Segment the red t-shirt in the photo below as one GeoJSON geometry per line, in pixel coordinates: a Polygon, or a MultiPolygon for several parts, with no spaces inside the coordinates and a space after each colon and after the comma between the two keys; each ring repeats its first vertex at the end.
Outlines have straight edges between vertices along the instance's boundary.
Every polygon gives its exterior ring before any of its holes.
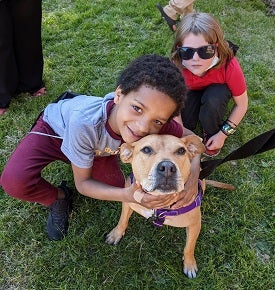
{"type": "Polygon", "coordinates": [[[238,61],[236,57],[234,57],[227,63],[218,68],[214,68],[210,69],[202,76],[195,76],[192,72],[185,68],[181,71],[184,78],[186,85],[189,90],[202,90],[212,84],[226,84],[231,92],[233,96],[238,96],[244,93],[246,89],[246,84],[243,72],[238,61]]]}

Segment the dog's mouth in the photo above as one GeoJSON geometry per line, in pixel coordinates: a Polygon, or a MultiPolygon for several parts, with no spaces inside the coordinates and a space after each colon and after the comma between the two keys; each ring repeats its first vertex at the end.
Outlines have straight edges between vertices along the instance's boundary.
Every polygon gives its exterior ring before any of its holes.
{"type": "Polygon", "coordinates": [[[178,169],[177,165],[169,160],[164,160],[159,162],[156,166],[152,168],[151,172],[142,180],[141,184],[143,189],[151,194],[156,194],[154,195],[163,194],[170,194],[175,193],[181,191],[184,184],[178,169]]]}
{"type": "Polygon", "coordinates": [[[177,191],[177,186],[173,185],[175,184],[164,183],[163,184],[159,184],[155,187],[155,191],[160,191],[164,193],[172,193],[177,191]]]}
{"type": "Polygon", "coordinates": [[[157,194],[155,195],[164,194],[170,194],[178,192],[178,185],[177,187],[176,183],[166,182],[159,182],[157,183],[148,183],[142,184],[142,186],[143,190],[151,194],[157,194]]]}

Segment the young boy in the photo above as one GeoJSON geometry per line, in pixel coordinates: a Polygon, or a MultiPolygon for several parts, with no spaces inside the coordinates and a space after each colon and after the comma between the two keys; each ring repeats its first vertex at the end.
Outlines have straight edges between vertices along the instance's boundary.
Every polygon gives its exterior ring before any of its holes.
{"type": "Polygon", "coordinates": [[[179,207],[191,201],[196,194],[200,162],[199,158],[193,159],[192,164],[192,171],[185,190],[179,194],[158,196],[153,196],[142,191],[138,185],[134,184],[124,189],[124,177],[119,165],[118,157],[119,147],[123,142],[134,142],[147,135],[155,133],[175,135],[179,137],[193,133],[182,128],[173,118],[179,114],[184,102],[186,91],[183,79],[179,70],[168,58],[156,55],[146,55],[136,59],[121,73],[116,91],[107,95],[103,98],[83,95],[49,104],[44,111],[29,134],[23,139],[12,155],[2,173],[0,181],[1,186],[9,195],[22,200],[39,203],[49,207],[50,211],[47,222],[47,230],[50,240],[60,240],[67,234],[69,215],[71,211],[72,199],[71,190],[63,183],[57,188],[40,176],[43,168],[53,161],[58,160],[71,163],[76,187],[81,194],[89,197],[103,200],[133,202],[138,202],[134,198],[134,192],[138,190],[143,196],[140,202],[143,206],[150,208],[160,208],[169,206],[179,200],[173,207],[179,207]]]}

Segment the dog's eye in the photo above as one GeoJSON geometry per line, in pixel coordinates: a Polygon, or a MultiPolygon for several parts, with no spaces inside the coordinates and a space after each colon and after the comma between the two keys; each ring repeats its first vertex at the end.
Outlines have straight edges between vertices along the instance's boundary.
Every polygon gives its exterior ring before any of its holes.
{"type": "Polygon", "coordinates": [[[180,147],[180,149],[179,147],[176,153],[179,155],[184,155],[186,151],[184,147],[180,147]]]}
{"type": "Polygon", "coordinates": [[[141,151],[142,152],[146,154],[151,154],[153,152],[151,147],[147,146],[146,146],[142,148],[141,151]]]}

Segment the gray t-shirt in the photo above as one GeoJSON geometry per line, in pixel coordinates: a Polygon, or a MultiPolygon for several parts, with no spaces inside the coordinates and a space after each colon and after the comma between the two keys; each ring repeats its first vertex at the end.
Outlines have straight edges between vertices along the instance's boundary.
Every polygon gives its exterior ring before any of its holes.
{"type": "Polygon", "coordinates": [[[62,100],[57,103],[51,103],[45,108],[43,120],[49,124],[56,134],[63,138],[61,150],[70,161],[76,166],[82,168],[92,168],[94,156],[110,156],[118,153],[118,149],[121,144],[121,139],[118,137],[111,136],[106,129],[107,115],[107,103],[114,99],[114,93],[109,93],[104,98],[84,95],[77,96],[71,99],[62,100]]]}

